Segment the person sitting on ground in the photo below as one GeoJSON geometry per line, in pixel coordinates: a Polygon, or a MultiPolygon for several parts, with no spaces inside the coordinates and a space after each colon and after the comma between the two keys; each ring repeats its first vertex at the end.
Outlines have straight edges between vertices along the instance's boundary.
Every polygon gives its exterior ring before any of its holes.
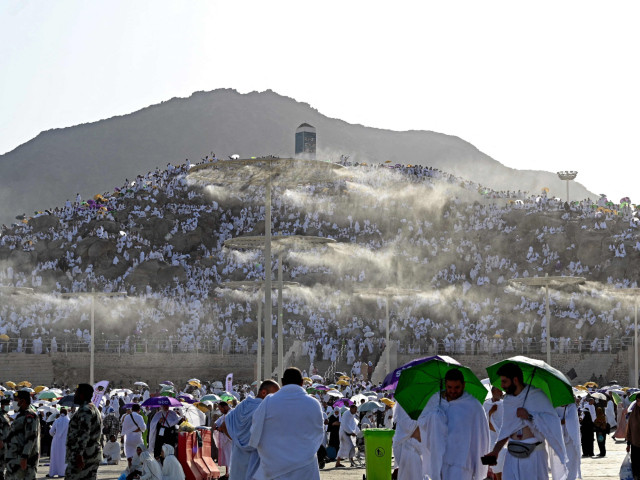
{"type": "Polygon", "coordinates": [[[146,451],[141,453],[142,470],[138,480],[162,480],[162,467],[160,463],[152,456],[150,452],[146,451]]]}
{"type": "Polygon", "coordinates": [[[120,460],[120,444],[117,440],[115,435],[111,435],[105,445],[103,451],[103,455],[105,463],[109,465],[118,465],[120,460]]]}
{"type": "Polygon", "coordinates": [[[181,465],[174,454],[174,447],[166,443],[162,447],[162,451],[161,455],[163,460],[162,469],[162,480],[185,480],[185,475],[181,465]]]}

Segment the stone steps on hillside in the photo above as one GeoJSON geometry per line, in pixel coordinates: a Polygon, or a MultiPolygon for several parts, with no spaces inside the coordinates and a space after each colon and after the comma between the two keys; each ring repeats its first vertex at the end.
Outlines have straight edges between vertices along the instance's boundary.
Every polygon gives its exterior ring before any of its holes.
{"type": "Polygon", "coordinates": [[[574,367],[577,375],[575,381],[581,384],[585,382],[590,381],[593,376],[598,377],[602,375],[605,380],[611,367],[616,359],[616,355],[606,354],[585,354],[583,359],[574,367]]]}

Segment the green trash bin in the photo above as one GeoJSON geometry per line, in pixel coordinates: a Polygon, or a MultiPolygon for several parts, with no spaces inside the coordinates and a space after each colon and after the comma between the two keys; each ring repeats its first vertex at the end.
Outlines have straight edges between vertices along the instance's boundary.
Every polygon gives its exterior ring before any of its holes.
{"type": "Polygon", "coordinates": [[[392,441],[395,431],[391,429],[370,428],[362,430],[365,442],[366,480],[391,480],[392,441]]]}

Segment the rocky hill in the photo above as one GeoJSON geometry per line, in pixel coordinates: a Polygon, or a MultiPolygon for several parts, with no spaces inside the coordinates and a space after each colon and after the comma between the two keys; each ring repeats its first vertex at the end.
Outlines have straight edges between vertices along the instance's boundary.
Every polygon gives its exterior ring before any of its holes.
{"type": "MultiPolygon", "coordinates": [[[[123,180],[185,158],[195,162],[214,151],[220,159],[236,153],[244,158],[270,154],[288,157],[293,155],[295,128],[304,121],[317,127],[318,157],[335,162],[342,154],[351,155],[352,160],[371,163],[385,162],[434,166],[464,178],[471,179],[496,190],[520,190],[538,193],[545,187],[550,188],[550,195],[566,196],[564,183],[553,173],[537,171],[520,171],[508,168],[458,137],[427,131],[396,132],[349,124],[343,121],[326,117],[308,105],[269,91],[240,94],[233,90],[218,90],[210,92],[198,92],[187,98],[175,98],[130,114],[86,124],[43,132],[35,138],[0,157],[0,223],[10,224],[18,214],[44,210],[74,199],[77,192],[84,197],[111,190],[123,180]]],[[[572,199],[597,198],[578,183],[572,187],[572,199]]]]}
{"type": "MultiPolygon", "coordinates": [[[[541,293],[535,289],[519,289],[509,283],[509,279],[545,275],[581,275],[588,281],[583,285],[553,291],[554,335],[623,336],[630,330],[627,304],[607,294],[605,288],[636,286],[640,270],[640,239],[637,232],[638,218],[629,206],[600,205],[584,202],[570,206],[549,198],[495,190],[437,169],[401,166],[391,168],[349,164],[342,179],[315,186],[273,187],[273,233],[279,235],[310,235],[330,237],[338,242],[330,248],[308,251],[287,251],[284,278],[302,284],[288,296],[286,320],[293,325],[320,317],[322,328],[334,334],[358,317],[377,332],[381,329],[382,303],[353,294],[358,288],[391,286],[420,290],[414,296],[392,299],[393,335],[405,341],[445,337],[491,338],[496,335],[521,333],[523,326],[539,324],[544,311],[541,293]]],[[[102,322],[102,332],[152,337],[162,331],[194,342],[255,337],[253,297],[216,289],[217,284],[230,280],[256,280],[264,277],[264,262],[259,252],[234,252],[222,247],[227,238],[264,234],[264,189],[260,187],[221,185],[210,189],[192,182],[185,164],[141,175],[103,196],[22,220],[16,227],[6,228],[0,240],[0,280],[4,286],[34,287],[36,294],[18,298],[5,294],[0,312],[0,332],[25,337],[73,335],[73,330],[88,324],[82,305],[62,304],[58,293],[81,291],[127,291],[130,297],[102,314],[114,321],[102,322]]]]}

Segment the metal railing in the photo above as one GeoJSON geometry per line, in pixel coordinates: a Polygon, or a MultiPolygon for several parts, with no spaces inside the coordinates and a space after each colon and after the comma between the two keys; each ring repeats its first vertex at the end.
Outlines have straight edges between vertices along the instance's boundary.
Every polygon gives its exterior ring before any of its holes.
{"type": "MultiPolygon", "coordinates": [[[[126,355],[152,354],[159,353],[172,354],[185,353],[231,355],[248,355],[257,353],[252,344],[244,344],[240,342],[233,342],[228,345],[218,341],[207,341],[195,344],[174,340],[144,340],[126,341],[118,339],[110,340],[97,340],[95,344],[95,353],[126,355]]],[[[49,344],[39,346],[29,342],[20,343],[15,338],[7,342],[0,342],[0,354],[12,353],[35,354],[61,354],[90,352],[90,344],[84,341],[63,341],[53,345],[49,344]]],[[[287,350],[293,342],[285,340],[284,345],[287,350]]]]}

